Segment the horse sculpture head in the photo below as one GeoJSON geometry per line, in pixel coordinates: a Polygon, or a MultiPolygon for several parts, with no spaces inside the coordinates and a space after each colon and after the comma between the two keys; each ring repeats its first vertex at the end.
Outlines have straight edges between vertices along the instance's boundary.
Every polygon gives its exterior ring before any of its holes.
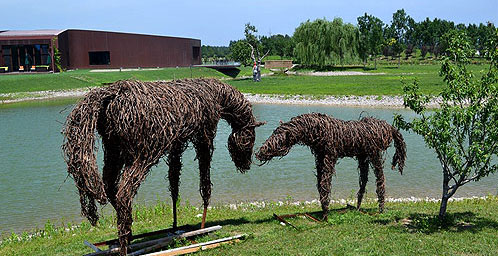
{"type": "Polygon", "coordinates": [[[278,127],[268,139],[264,143],[256,154],[256,158],[264,164],[269,161],[274,157],[282,157],[288,154],[293,145],[297,143],[297,134],[288,129],[285,124],[278,127]]]}
{"type": "Polygon", "coordinates": [[[242,173],[249,169],[252,162],[253,147],[255,140],[255,128],[266,123],[263,122],[254,122],[250,124],[238,129],[233,129],[232,132],[228,138],[228,149],[233,162],[235,163],[237,169],[242,173]]]}

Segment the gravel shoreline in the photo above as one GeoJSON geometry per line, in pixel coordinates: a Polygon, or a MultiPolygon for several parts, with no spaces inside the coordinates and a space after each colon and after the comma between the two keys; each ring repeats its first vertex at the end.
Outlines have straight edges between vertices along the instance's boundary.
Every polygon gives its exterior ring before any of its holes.
{"type": "MultiPolygon", "coordinates": [[[[317,96],[295,95],[268,95],[244,93],[244,95],[252,104],[279,104],[302,105],[315,105],[338,106],[386,108],[403,108],[403,96],[377,96],[373,95],[369,96],[317,96]]],[[[46,100],[62,98],[82,98],[91,88],[83,88],[74,90],[52,91],[24,92],[20,93],[10,93],[0,94],[0,98],[12,98],[10,99],[0,100],[0,104],[4,104],[36,100],[46,100]]],[[[435,108],[439,106],[436,100],[429,103],[426,107],[435,108]]]]}
{"type": "MultiPolygon", "coordinates": [[[[294,205],[320,205],[320,201],[318,199],[314,199],[310,201],[296,201],[292,202],[274,201],[266,201],[244,202],[220,205],[223,207],[228,207],[231,209],[237,209],[250,207],[263,208],[270,205],[276,205],[281,206],[285,204],[294,205]]],[[[385,199],[385,202],[394,203],[422,202],[440,203],[441,199],[428,197],[422,198],[417,197],[399,198],[389,198],[389,197],[385,199]]],[[[457,202],[467,200],[485,200],[489,198],[493,198],[493,196],[474,196],[470,197],[452,197],[447,201],[452,202],[457,202]]],[[[356,199],[331,199],[329,204],[352,205],[356,205],[356,199]]],[[[377,198],[365,198],[363,202],[377,202],[377,198]]],[[[215,208],[220,206],[211,206],[215,208]]]]}
{"type": "MultiPolygon", "coordinates": [[[[323,96],[319,97],[302,95],[271,95],[249,94],[243,94],[252,104],[279,104],[302,105],[313,105],[336,106],[362,107],[381,108],[404,108],[402,96],[378,96],[374,95],[366,96],[323,96]]],[[[439,105],[436,99],[426,105],[429,108],[437,108],[439,105]]]]}
{"type": "Polygon", "coordinates": [[[63,98],[79,98],[84,96],[91,88],[82,88],[80,89],[69,90],[49,91],[26,92],[14,93],[6,93],[0,94],[0,98],[12,98],[10,99],[0,100],[0,104],[16,103],[18,102],[38,100],[45,100],[63,98]]]}

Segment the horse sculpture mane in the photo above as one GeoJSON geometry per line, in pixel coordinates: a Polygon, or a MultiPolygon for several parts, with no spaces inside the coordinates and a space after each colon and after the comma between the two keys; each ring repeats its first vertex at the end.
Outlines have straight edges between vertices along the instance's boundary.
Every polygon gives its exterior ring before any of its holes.
{"type": "Polygon", "coordinates": [[[315,157],[317,173],[317,186],[320,196],[324,217],[327,216],[332,175],[335,173],[335,164],[338,158],[349,157],[356,157],[359,163],[360,175],[360,189],[358,193],[358,209],[360,207],[368,176],[369,162],[373,164],[377,180],[377,189],[380,211],[383,211],[384,203],[384,189],[383,161],[381,153],[387,149],[393,140],[396,151],[393,158],[392,165],[393,169],[397,165],[400,173],[402,173],[406,156],[406,147],[401,134],[398,130],[384,121],[369,117],[365,117],[358,121],[345,121],[318,113],[302,114],[293,118],[288,122],[281,124],[265,142],[256,154],[257,158],[264,163],[268,162],[274,157],[282,157],[288,154],[290,150],[295,144],[307,145],[315,157]]]}
{"type": "Polygon", "coordinates": [[[102,204],[111,203],[116,210],[121,251],[125,255],[131,234],[132,217],[131,212],[131,203],[140,185],[147,175],[151,167],[158,163],[161,157],[168,155],[170,190],[172,195],[174,220],[173,227],[177,226],[176,209],[181,165],[181,157],[189,142],[194,145],[199,163],[200,177],[200,190],[204,205],[203,227],[211,193],[210,162],[214,148],[213,141],[219,119],[225,119],[233,129],[228,139],[228,146],[231,157],[240,172],[244,172],[250,168],[255,136],[255,128],[263,123],[256,122],[250,104],[241,93],[229,85],[213,79],[186,79],[166,82],[119,81],[107,87],[92,90],[77,104],[68,117],[63,131],[65,139],[63,149],[69,173],[74,179],[80,194],[82,213],[94,226],[98,219],[96,201],[102,204]],[[104,159],[103,176],[99,175],[95,153],[95,129],[101,135],[104,149],[104,159]]]}

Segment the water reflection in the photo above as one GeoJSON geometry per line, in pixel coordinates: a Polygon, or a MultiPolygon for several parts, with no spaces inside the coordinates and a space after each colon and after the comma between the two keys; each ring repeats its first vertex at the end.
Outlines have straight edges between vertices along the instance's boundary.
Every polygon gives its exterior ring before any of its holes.
{"type": "MultiPolygon", "coordinates": [[[[12,231],[20,231],[42,226],[48,219],[70,221],[79,220],[79,199],[73,182],[70,178],[65,182],[67,176],[60,147],[62,143],[61,128],[69,109],[59,113],[68,105],[38,105],[13,108],[0,108],[0,206],[0,236],[12,231]]],[[[275,159],[265,166],[253,165],[252,169],[245,174],[238,173],[230,159],[226,144],[230,132],[229,126],[221,120],[215,142],[216,149],[214,153],[212,165],[212,175],[213,191],[211,204],[268,200],[284,200],[289,197],[295,200],[310,200],[319,197],[315,187],[314,160],[308,148],[297,146],[284,158],[275,159]]],[[[391,147],[385,155],[386,163],[387,197],[439,197],[441,193],[441,177],[440,164],[432,151],[426,148],[420,136],[404,132],[404,136],[407,144],[407,158],[405,170],[402,176],[388,168],[394,152],[391,147]]],[[[292,117],[300,114],[312,112],[321,112],[343,119],[358,119],[362,116],[368,115],[387,120],[392,123],[393,112],[400,112],[407,117],[412,115],[410,111],[385,109],[316,106],[267,105],[258,104],[253,107],[258,120],[267,121],[266,125],[257,128],[256,146],[260,146],[278,125],[280,120],[287,121],[292,117]]],[[[148,178],[142,185],[136,198],[138,203],[152,203],[158,199],[170,201],[168,188],[166,163],[162,162],[151,170],[148,178]]],[[[356,161],[352,159],[341,159],[336,167],[337,173],[333,180],[332,199],[347,198],[355,194],[358,188],[358,174],[356,161]]],[[[184,155],[180,191],[182,201],[200,205],[201,199],[198,190],[199,176],[194,151],[191,147],[184,155]]],[[[493,194],[498,194],[498,175],[492,175],[479,182],[466,185],[457,192],[456,197],[493,194]]],[[[367,189],[367,196],[374,196],[375,191],[373,171],[371,172],[367,189]]],[[[102,164],[102,155],[100,150],[99,161],[102,164]]]]}

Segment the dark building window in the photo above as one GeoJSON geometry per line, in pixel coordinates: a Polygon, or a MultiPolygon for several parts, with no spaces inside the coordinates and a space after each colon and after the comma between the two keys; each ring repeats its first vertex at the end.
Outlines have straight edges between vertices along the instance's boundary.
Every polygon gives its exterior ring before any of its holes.
{"type": "Polygon", "coordinates": [[[195,47],[191,48],[193,49],[193,59],[198,59],[200,55],[200,47],[193,46],[195,47]]]}
{"type": "Polygon", "coordinates": [[[92,65],[110,65],[110,52],[108,51],[100,51],[98,52],[89,52],[89,64],[92,65]]]}
{"type": "Polygon", "coordinates": [[[3,55],[11,55],[11,50],[10,46],[4,46],[2,47],[3,55]]]}
{"type": "Polygon", "coordinates": [[[11,60],[12,55],[11,57],[12,52],[11,51],[11,47],[9,46],[2,46],[2,54],[3,58],[0,62],[0,66],[4,66],[9,68],[8,72],[9,71],[12,71],[11,60]]]}
{"type": "Polygon", "coordinates": [[[51,57],[49,53],[49,48],[47,44],[44,44],[40,46],[41,61],[42,65],[50,65],[52,61],[51,62],[51,57]]]}

